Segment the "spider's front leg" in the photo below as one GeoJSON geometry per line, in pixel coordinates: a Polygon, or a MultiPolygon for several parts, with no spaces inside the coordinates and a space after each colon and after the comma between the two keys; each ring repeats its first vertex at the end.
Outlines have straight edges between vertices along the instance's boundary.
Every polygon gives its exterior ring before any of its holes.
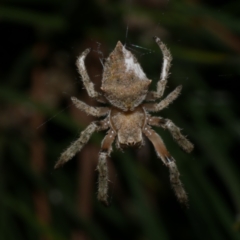
{"type": "Polygon", "coordinates": [[[85,59],[88,54],[89,54],[90,50],[91,49],[86,49],[78,58],[76,62],[77,67],[78,71],[82,78],[83,83],[86,89],[89,96],[93,98],[95,98],[101,102],[105,103],[106,102],[104,98],[101,95],[101,94],[96,91],[95,92],[94,86],[95,85],[91,82],[85,66],[85,59]]]}
{"type": "Polygon", "coordinates": [[[153,130],[148,126],[144,126],[143,133],[147,136],[154,146],[155,149],[158,156],[169,169],[170,175],[170,181],[177,197],[181,203],[187,205],[188,199],[187,195],[180,180],[180,174],[178,170],[174,159],[167,150],[160,136],[153,130]]]}
{"type": "Polygon", "coordinates": [[[62,166],[63,165],[76,155],[76,153],[80,151],[84,145],[88,142],[92,134],[96,131],[106,130],[109,126],[108,125],[108,118],[105,119],[101,121],[92,122],[85,130],[81,132],[80,137],[69,146],[61,155],[54,167],[56,169],[62,166]]]}
{"type": "Polygon", "coordinates": [[[107,158],[110,154],[112,148],[112,144],[114,141],[116,134],[111,128],[108,133],[105,137],[102,142],[101,151],[99,154],[99,159],[97,167],[98,175],[98,200],[102,202],[105,206],[108,206],[108,199],[107,201],[108,195],[108,175],[107,158]]]}
{"type": "Polygon", "coordinates": [[[148,117],[148,124],[154,126],[159,126],[165,129],[168,129],[174,139],[179,145],[182,149],[188,153],[189,153],[193,150],[194,146],[186,137],[181,134],[180,128],[175,125],[170,119],[166,119],[159,117],[148,117]]]}
{"type": "Polygon", "coordinates": [[[169,70],[171,65],[172,57],[170,52],[164,43],[159,38],[155,36],[154,39],[158,45],[161,50],[163,54],[163,61],[162,68],[160,76],[160,79],[157,84],[157,91],[155,91],[149,92],[146,98],[147,101],[150,101],[158,99],[162,97],[167,83],[167,79],[169,74],[169,70]]]}

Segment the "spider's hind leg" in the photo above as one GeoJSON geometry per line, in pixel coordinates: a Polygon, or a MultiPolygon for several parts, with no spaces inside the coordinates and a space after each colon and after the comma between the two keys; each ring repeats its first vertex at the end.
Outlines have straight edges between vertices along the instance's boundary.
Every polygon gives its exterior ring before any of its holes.
{"type": "Polygon", "coordinates": [[[96,99],[100,102],[106,103],[106,101],[104,97],[98,92],[95,90],[94,85],[90,80],[90,79],[85,66],[85,59],[88,54],[89,54],[90,50],[91,49],[86,49],[77,59],[76,63],[78,71],[82,78],[83,83],[86,89],[89,96],[96,99]]]}
{"type": "Polygon", "coordinates": [[[169,74],[169,70],[171,65],[172,57],[170,52],[164,43],[159,38],[155,36],[154,39],[158,45],[162,52],[163,56],[163,61],[162,68],[159,81],[158,80],[157,87],[157,91],[149,92],[146,98],[147,101],[152,101],[160,98],[163,96],[167,82],[167,79],[169,74]]]}
{"type": "Polygon", "coordinates": [[[167,150],[160,136],[153,130],[150,127],[146,126],[143,131],[146,136],[147,136],[154,146],[155,149],[158,156],[169,169],[170,175],[170,181],[174,191],[176,195],[180,202],[186,205],[187,205],[188,199],[187,195],[184,189],[180,179],[180,174],[177,167],[174,159],[167,150]]]}

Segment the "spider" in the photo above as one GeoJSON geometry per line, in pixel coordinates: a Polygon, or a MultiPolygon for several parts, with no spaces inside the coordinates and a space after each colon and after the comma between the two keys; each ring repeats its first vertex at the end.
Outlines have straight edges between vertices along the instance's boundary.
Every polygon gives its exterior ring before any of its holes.
{"type": "Polygon", "coordinates": [[[153,37],[163,53],[163,63],[161,72],[156,91],[148,91],[151,80],[147,78],[140,65],[134,55],[124,47],[119,40],[115,48],[106,60],[104,65],[101,89],[102,93],[95,91],[93,82],[91,82],[85,67],[85,59],[91,49],[86,49],[78,58],[76,64],[84,85],[89,96],[102,103],[108,103],[110,107],[92,107],[74,97],[71,98],[74,105],[79,109],[95,117],[106,117],[102,120],[92,122],[85,130],[81,132],[80,137],[69,146],[61,155],[55,166],[55,169],[61,166],[71,159],[89,140],[92,134],[97,131],[108,130],[106,135],[102,141],[97,168],[98,174],[98,200],[108,206],[108,174],[107,159],[112,150],[112,145],[115,140],[117,148],[122,149],[129,146],[134,146],[141,147],[144,143],[143,134],[152,142],[158,157],[162,160],[163,164],[169,168],[170,176],[170,181],[177,197],[181,203],[187,204],[187,195],[180,180],[180,175],[174,159],[167,150],[162,139],[150,126],[156,126],[169,130],[175,141],[188,153],[193,150],[193,144],[188,141],[181,133],[179,128],[170,120],[155,116],[151,116],[149,112],[158,112],[164,109],[178,97],[182,87],[179,86],[160,102],[154,103],[153,101],[160,99],[163,95],[166,86],[169,73],[170,64],[172,59],[170,52],[162,41],[157,37],[153,37]]]}

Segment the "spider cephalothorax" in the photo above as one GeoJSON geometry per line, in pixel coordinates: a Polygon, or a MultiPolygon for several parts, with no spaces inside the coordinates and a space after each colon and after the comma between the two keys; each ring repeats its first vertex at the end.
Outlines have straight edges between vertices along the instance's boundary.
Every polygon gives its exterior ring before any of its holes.
{"type": "Polygon", "coordinates": [[[94,98],[100,102],[109,104],[109,107],[91,107],[74,97],[71,98],[76,107],[90,115],[97,117],[106,116],[103,120],[93,122],[81,133],[79,138],[68,147],[61,155],[55,166],[56,169],[71,159],[87,143],[91,136],[95,131],[108,130],[107,134],[102,142],[97,169],[99,174],[98,183],[98,199],[108,206],[107,196],[108,188],[108,177],[107,158],[110,154],[114,140],[118,148],[123,148],[129,146],[143,146],[143,134],[152,142],[158,156],[169,169],[172,186],[180,202],[187,204],[187,196],[185,191],[179,178],[179,173],[174,159],[167,150],[161,138],[150,126],[158,126],[169,130],[173,137],[182,148],[187,152],[191,152],[194,146],[181,134],[180,130],[171,120],[160,117],[152,116],[148,112],[157,112],[167,107],[171,102],[177,98],[181,90],[181,86],[178,87],[164,99],[157,103],[150,102],[161,98],[164,92],[170,67],[171,55],[169,51],[159,38],[155,37],[156,42],[162,51],[163,55],[163,64],[160,79],[157,84],[157,90],[148,92],[148,87],[151,82],[146,76],[134,55],[129,51],[119,42],[116,47],[106,60],[104,67],[102,85],[101,87],[103,94],[96,92],[93,84],[90,80],[85,67],[84,61],[86,56],[89,52],[89,49],[85,50],[79,57],[77,61],[77,66],[89,96],[94,98]]]}

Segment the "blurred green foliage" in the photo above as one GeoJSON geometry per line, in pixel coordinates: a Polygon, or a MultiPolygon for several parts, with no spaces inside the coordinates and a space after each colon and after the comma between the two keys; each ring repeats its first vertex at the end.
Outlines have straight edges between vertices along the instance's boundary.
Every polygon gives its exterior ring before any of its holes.
{"type": "Polygon", "coordinates": [[[84,1],[71,0],[67,1],[53,0],[49,1],[9,0],[1,2],[0,15],[1,42],[0,49],[0,77],[1,81],[0,96],[1,101],[0,116],[0,177],[0,238],[5,240],[16,239],[142,239],[209,239],[213,240],[240,239],[240,196],[239,153],[240,125],[239,118],[240,36],[239,1],[202,1],[198,0],[160,1],[110,1],[106,0],[84,1]],[[99,89],[101,78],[101,64],[99,60],[107,56],[112,50],[118,40],[124,42],[127,48],[134,52],[147,74],[153,81],[152,88],[154,88],[160,73],[162,57],[160,51],[152,39],[154,35],[159,36],[168,46],[174,57],[167,92],[171,91],[178,85],[183,84],[182,95],[168,109],[161,112],[162,116],[173,120],[196,146],[194,152],[188,155],[180,150],[168,132],[156,129],[161,134],[180,169],[181,177],[188,194],[190,208],[186,209],[179,204],[171,189],[169,182],[168,171],[157,157],[151,144],[146,141],[146,147],[139,151],[129,149],[123,153],[114,149],[110,162],[112,173],[110,188],[111,207],[106,208],[96,201],[96,174],[95,167],[98,156],[90,149],[100,149],[100,142],[104,135],[100,133],[94,135],[77,161],[76,157],[59,171],[53,171],[54,164],[62,151],[92,119],[86,118],[75,110],[69,101],[71,94],[88,101],[75,68],[75,60],[79,53],[89,46],[93,49],[87,60],[87,65],[91,78],[99,89]],[[93,163],[88,169],[84,164],[93,163]]]}

